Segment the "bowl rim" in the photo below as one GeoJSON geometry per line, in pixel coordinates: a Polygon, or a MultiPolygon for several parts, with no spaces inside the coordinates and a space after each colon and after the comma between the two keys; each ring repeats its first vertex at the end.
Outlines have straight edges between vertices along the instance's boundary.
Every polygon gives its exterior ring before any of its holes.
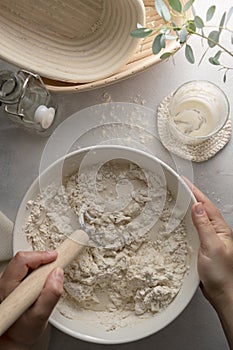
{"type": "MultiPolygon", "coordinates": [[[[140,156],[150,158],[150,160],[157,162],[175,177],[180,184],[188,191],[192,202],[196,203],[197,201],[193,194],[191,190],[179,174],[167,164],[159,158],[153,155],[141,150],[136,149],[131,147],[118,145],[94,145],[70,152],[56,160],[45,169],[43,171],[32,183],[27,190],[19,206],[17,213],[13,231],[13,253],[16,254],[15,240],[16,234],[20,213],[24,206],[24,202],[28,194],[38,183],[40,176],[46,176],[46,173],[61,162],[63,162],[67,159],[71,158],[76,155],[92,151],[104,149],[104,150],[109,149],[125,150],[131,152],[139,154],[140,156]]],[[[177,312],[170,317],[169,321],[162,325],[159,329],[155,330],[150,330],[141,334],[136,334],[134,337],[130,336],[120,339],[112,338],[114,339],[106,339],[100,336],[98,337],[84,334],[73,330],[63,325],[55,318],[53,312],[49,318],[49,322],[59,330],[68,335],[83,341],[99,344],[123,344],[140,340],[152,335],[158,332],[163,329],[174,321],[184,310],[188,305],[192,299],[198,287],[200,282],[198,274],[193,277],[194,285],[188,297],[186,297],[186,302],[182,309],[177,312]]],[[[56,312],[56,306],[55,309],[56,312]]]]}

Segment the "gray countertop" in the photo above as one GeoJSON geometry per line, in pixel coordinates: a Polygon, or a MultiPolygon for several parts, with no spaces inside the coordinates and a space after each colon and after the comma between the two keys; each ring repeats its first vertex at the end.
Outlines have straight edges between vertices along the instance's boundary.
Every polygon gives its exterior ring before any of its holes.
{"type": "MultiPolygon", "coordinates": [[[[171,60],[155,66],[136,76],[111,86],[87,92],[72,94],[61,94],[54,96],[59,108],[58,123],[62,122],[71,115],[87,107],[105,102],[106,93],[110,96],[112,101],[137,103],[154,110],[162,99],[184,82],[199,79],[208,80],[217,84],[227,93],[231,106],[233,102],[232,73],[230,72],[226,84],[222,82],[223,73],[204,60],[200,66],[191,65],[185,61],[183,49],[175,55],[175,66],[171,60]]],[[[127,349],[161,349],[220,350],[228,349],[227,344],[218,317],[199,289],[190,303],[181,315],[167,327],[153,336],[131,344],[108,346],[86,343],[70,337],[53,328],[50,346],[49,350],[57,350],[65,348],[69,350],[77,349],[100,349],[104,348],[127,349]]],[[[41,159],[44,148],[48,140],[28,133],[11,123],[1,108],[0,113],[0,154],[1,174],[0,197],[0,210],[14,220],[20,203],[26,191],[39,172],[41,159]]],[[[194,183],[201,188],[219,208],[227,221],[233,228],[233,188],[232,184],[233,172],[232,156],[233,152],[233,144],[232,139],[224,149],[213,158],[203,163],[192,163],[194,183]]],[[[232,0],[218,1],[207,1],[196,0],[197,12],[203,15],[208,7],[213,3],[217,4],[218,13],[222,13],[224,9],[228,9],[232,4],[232,0]]],[[[191,42],[196,49],[196,54],[198,58],[204,50],[196,38],[191,38],[191,42]]],[[[0,69],[13,67],[7,63],[0,61],[0,69]]],[[[181,161],[182,165],[181,170],[185,168],[187,161],[181,161]]],[[[62,138],[59,143],[62,145],[62,138]]]]}

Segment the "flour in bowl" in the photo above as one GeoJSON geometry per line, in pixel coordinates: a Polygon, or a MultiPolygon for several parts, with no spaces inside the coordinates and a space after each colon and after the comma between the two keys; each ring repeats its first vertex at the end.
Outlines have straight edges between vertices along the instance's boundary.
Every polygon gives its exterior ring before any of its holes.
{"type": "Polygon", "coordinates": [[[94,236],[94,245],[85,247],[83,251],[65,270],[64,295],[59,305],[60,311],[66,316],[72,318],[76,315],[85,311],[99,313],[102,324],[110,330],[123,325],[116,322],[116,318],[127,320],[131,313],[140,317],[158,313],[169,305],[178,293],[182,285],[184,277],[188,270],[188,260],[189,252],[184,223],[177,217],[171,216],[174,200],[163,179],[158,173],[143,170],[133,163],[124,160],[116,160],[108,162],[101,166],[94,166],[83,169],[67,178],[61,188],[55,188],[51,185],[33,201],[28,202],[28,208],[30,212],[25,228],[25,233],[34,250],[39,250],[56,248],[73,230],[72,220],[70,216],[71,209],[78,216],[84,205],[87,226],[94,236]],[[168,221],[173,224],[174,228],[171,233],[168,227],[168,221]]]}

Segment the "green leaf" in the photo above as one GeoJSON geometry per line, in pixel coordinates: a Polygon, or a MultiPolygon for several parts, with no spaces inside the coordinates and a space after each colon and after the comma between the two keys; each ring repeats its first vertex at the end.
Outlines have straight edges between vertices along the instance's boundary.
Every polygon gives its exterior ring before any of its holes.
{"type": "Polygon", "coordinates": [[[219,35],[220,35],[219,31],[213,31],[209,34],[208,39],[208,44],[210,48],[212,48],[218,44],[219,40],[219,35]]]}
{"type": "Polygon", "coordinates": [[[233,13],[233,8],[232,6],[229,10],[228,15],[227,13],[226,26],[228,24],[229,20],[230,20],[233,13]]]}
{"type": "Polygon", "coordinates": [[[201,43],[203,47],[204,45],[204,40],[205,34],[203,28],[201,28],[201,36],[202,34],[201,43]]]}
{"type": "Polygon", "coordinates": [[[176,36],[170,35],[165,35],[166,40],[175,40],[178,38],[176,36]]]}
{"type": "Polygon", "coordinates": [[[171,16],[170,12],[168,8],[164,2],[163,0],[155,0],[155,7],[158,14],[167,22],[169,22],[171,20],[171,16]]]}
{"type": "Polygon", "coordinates": [[[187,31],[191,34],[196,32],[196,25],[193,20],[189,20],[187,23],[186,27],[187,31]]]}
{"type": "Polygon", "coordinates": [[[226,16],[226,12],[224,12],[224,14],[222,16],[219,27],[219,32],[221,33],[225,22],[226,16]]]}
{"type": "Polygon", "coordinates": [[[156,36],[153,42],[152,46],[152,50],[154,54],[158,54],[162,49],[161,42],[161,38],[163,34],[160,34],[156,36]]]}
{"type": "Polygon", "coordinates": [[[144,38],[150,35],[153,31],[152,29],[146,28],[139,28],[137,29],[136,29],[132,31],[131,31],[130,35],[135,38],[144,38]]]}
{"type": "Polygon", "coordinates": [[[215,5],[214,5],[210,7],[207,12],[206,17],[206,21],[210,21],[213,17],[215,13],[216,7],[215,5]]]}
{"type": "Polygon", "coordinates": [[[193,17],[196,17],[196,11],[193,5],[192,8],[192,13],[193,17]]]}
{"type": "Polygon", "coordinates": [[[174,10],[180,13],[182,12],[182,5],[180,1],[181,0],[168,0],[169,4],[173,10],[174,10]]]}
{"type": "Polygon", "coordinates": [[[166,39],[165,34],[162,34],[161,38],[160,39],[160,43],[162,48],[165,48],[166,46],[166,39]]]}
{"type": "Polygon", "coordinates": [[[214,57],[210,57],[209,60],[209,62],[213,65],[220,65],[220,63],[218,59],[214,57]]]}
{"type": "Polygon", "coordinates": [[[167,52],[163,54],[160,56],[160,59],[164,60],[168,58],[173,54],[169,52],[167,52]]]}
{"type": "Polygon", "coordinates": [[[184,9],[184,12],[188,11],[190,8],[190,6],[191,8],[195,0],[189,0],[184,6],[183,11],[184,9]]]}
{"type": "Polygon", "coordinates": [[[194,54],[192,49],[190,45],[186,44],[185,51],[185,55],[187,60],[192,64],[196,63],[195,62],[194,54]]]}
{"type": "Polygon", "coordinates": [[[195,16],[194,21],[197,28],[203,28],[204,27],[204,23],[202,19],[198,16],[195,16]]]}
{"type": "Polygon", "coordinates": [[[223,51],[219,50],[215,55],[214,58],[219,59],[223,51]]]}
{"type": "Polygon", "coordinates": [[[183,28],[180,33],[179,38],[179,40],[181,44],[186,42],[188,35],[188,33],[186,27],[183,27],[183,28]]]}

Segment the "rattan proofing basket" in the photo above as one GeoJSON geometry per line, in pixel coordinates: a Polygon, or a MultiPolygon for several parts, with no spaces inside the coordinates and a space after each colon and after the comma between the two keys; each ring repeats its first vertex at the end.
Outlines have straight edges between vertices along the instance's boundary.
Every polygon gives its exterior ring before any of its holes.
{"type": "MultiPolygon", "coordinates": [[[[105,78],[96,79],[94,82],[84,82],[76,81],[71,83],[66,81],[67,77],[65,75],[64,79],[48,78],[48,74],[43,74],[40,69],[33,69],[33,65],[32,63],[35,53],[31,51],[31,60],[26,66],[21,64],[20,55],[23,56],[22,52],[17,52],[18,57],[13,57],[11,52],[7,57],[4,51],[4,47],[0,48],[0,56],[9,61],[21,67],[33,70],[42,75],[43,80],[48,89],[53,92],[62,93],[66,92],[68,93],[86,91],[110,85],[141,72],[158,63],[161,62],[160,55],[154,55],[152,51],[152,44],[155,37],[151,36],[144,39],[138,40],[137,48],[124,65],[113,74],[109,75],[105,78]]],[[[151,27],[160,25],[164,22],[156,12],[154,5],[154,0],[143,0],[146,12],[146,25],[151,27]]],[[[178,50],[179,46],[176,41],[170,41],[167,45],[165,51],[174,52],[178,50]]],[[[39,61],[39,66],[45,67],[48,62],[41,57],[39,61]]],[[[19,2],[16,0],[11,0],[10,5],[14,2],[22,6],[22,3],[29,0],[22,0],[19,2]]],[[[8,0],[1,0],[0,7],[0,10],[3,2],[10,6],[8,0]]],[[[18,22],[18,18],[14,15],[14,21],[18,22]]],[[[67,60],[67,73],[69,69],[69,63],[67,60]]],[[[4,23],[0,23],[0,27],[1,29],[4,23]]],[[[187,1],[182,0],[182,4],[187,1]]],[[[88,2],[93,0],[84,0],[88,2]]],[[[43,2],[47,0],[39,0],[43,2]]],[[[191,16],[191,10],[190,12],[190,18],[191,16]]],[[[120,0],[113,0],[118,1],[120,0]]]]}
{"type": "MultiPolygon", "coordinates": [[[[139,73],[160,62],[162,62],[160,58],[161,54],[155,56],[152,51],[152,44],[154,39],[154,35],[149,37],[141,40],[136,51],[130,58],[125,66],[121,68],[118,72],[111,76],[105,79],[101,79],[97,81],[91,83],[81,84],[67,84],[63,82],[46,79],[47,78],[43,79],[47,87],[50,91],[57,92],[65,92],[86,91],[110,85],[134,75],[139,73]]],[[[154,4],[154,0],[143,0],[146,11],[146,25],[150,27],[156,26],[156,27],[163,23],[163,19],[157,14],[154,4]]],[[[171,41],[167,43],[166,49],[162,53],[169,52],[173,52],[177,51],[180,47],[175,41],[171,41]]],[[[191,11],[188,11],[188,16],[192,17],[191,11]]],[[[181,0],[182,4],[186,3],[186,0],[181,0]]]]}
{"type": "Polygon", "coordinates": [[[138,40],[129,35],[139,22],[145,26],[145,8],[142,0],[19,0],[0,0],[0,56],[12,63],[23,68],[37,73],[50,79],[72,83],[86,83],[103,79],[117,72],[121,67],[125,65],[129,58],[136,50],[138,40]]]}

